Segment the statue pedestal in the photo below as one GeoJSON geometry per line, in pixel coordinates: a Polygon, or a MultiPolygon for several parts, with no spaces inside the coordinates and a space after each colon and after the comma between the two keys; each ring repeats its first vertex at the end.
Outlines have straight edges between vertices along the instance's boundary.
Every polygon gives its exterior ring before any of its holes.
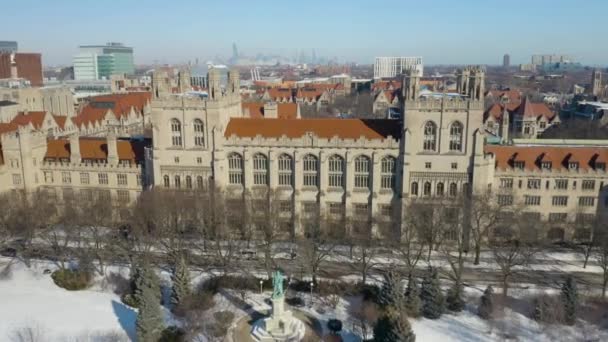
{"type": "Polygon", "coordinates": [[[297,342],[302,340],[305,334],[306,329],[304,323],[298,319],[294,318],[290,310],[285,310],[284,303],[284,295],[277,298],[272,298],[272,313],[270,317],[258,320],[254,325],[252,332],[252,336],[256,341],[265,342],[286,341],[293,342],[297,342]]]}

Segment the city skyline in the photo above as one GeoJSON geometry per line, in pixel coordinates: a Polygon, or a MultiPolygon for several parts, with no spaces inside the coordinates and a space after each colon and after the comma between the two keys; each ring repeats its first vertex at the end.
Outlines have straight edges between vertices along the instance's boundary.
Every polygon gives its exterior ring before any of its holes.
{"type": "Polygon", "coordinates": [[[7,3],[6,12],[15,14],[5,19],[8,29],[0,39],[18,41],[23,52],[42,52],[44,65],[70,65],[79,45],[100,44],[111,41],[118,41],[134,48],[135,64],[172,63],[211,59],[217,56],[228,58],[232,55],[232,44],[236,43],[241,54],[252,56],[259,54],[278,55],[291,58],[296,50],[315,51],[317,55],[345,62],[372,64],[375,56],[422,56],[426,64],[480,64],[501,65],[504,53],[511,55],[511,64],[528,63],[532,54],[569,54],[585,65],[605,65],[608,47],[594,44],[592,40],[578,38],[604,36],[608,31],[605,26],[597,25],[608,8],[608,2],[588,0],[587,5],[596,9],[583,16],[570,17],[572,12],[581,10],[576,3],[565,1],[552,2],[546,1],[526,2],[517,0],[497,11],[493,4],[476,0],[454,3],[444,0],[434,1],[430,4],[407,1],[348,2],[338,1],[329,3],[313,0],[299,10],[287,7],[278,7],[270,1],[252,3],[241,1],[212,2],[202,1],[182,1],[169,5],[164,1],[149,1],[144,8],[135,2],[121,2],[120,7],[109,11],[107,3],[79,4],[64,0],[49,3],[31,0],[7,3]],[[28,24],[28,30],[19,30],[26,14],[37,19],[28,24]],[[304,15],[308,9],[315,9],[314,14],[304,15]],[[561,25],[552,25],[559,20],[561,25]]]}

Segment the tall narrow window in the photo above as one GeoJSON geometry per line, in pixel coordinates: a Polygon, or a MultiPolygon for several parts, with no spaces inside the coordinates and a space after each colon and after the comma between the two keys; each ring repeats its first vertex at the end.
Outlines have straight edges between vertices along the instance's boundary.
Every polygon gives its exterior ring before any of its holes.
{"type": "Polygon", "coordinates": [[[425,196],[429,196],[431,195],[431,191],[432,187],[430,182],[426,182],[424,183],[423,194],[425,196]]]}
{"type": "Polygon", "coordinates": [[[438,182],[436,186],[436,195],[439,196],[443,196],[444,194],[444,184],[442,182],[438,182]]]}
{"type": "Polygon", "coordinates": [[[279,155],[278,164],[278,180],[279,185],[284,186],[292,186],[293,181],[293,166],[292,157],[286,154],[279,155]]]}
{"type": "Polygon", "coordinates": [[[381,164],[381,189],[394,189],[395,185],[396,167],[396,158],[388,156],[382,159],[381,164]]]}
{"type": "Polygon", "coordinates": [[[171,122],[172,143],[173,146],[182,146],[182,136],[181,125],[180,121],[176,119],[172,119],[171,122]]]}
{"type": "Polygon", "coordinates": [[[412,182],[411,187],[411,195],[417,196],[418,194],[418,183],[416,182],[412,182]]]}
{"type": "Polygon", "coordinates": [[[203,177],[201,176],[197,176],[197,188],[199,189],[203,189],[204,187],[203,177]]]}
{"type": "Polygon", "coordinates": [[[453,123],[452,124],[450,128],[450,143],[449,147],[450,151],[461,151],[462,147],[463,129],[463,125],[459,122],[457,121],[453,123]]]}
{"type": "Polygon", "coordinates": [[[340,156],[334,155],[329,158],[329,187],[343,188],[344,184],[343,182],[344,178],[344,159],[340,156]]]}
{"type": "Polygon", "coordinates": [[[168,175],[164,175],[163,178],[164,187],[168,188],[169,186],[170,188],[170,180],[168,175]]]}
{"type": "Polygon", "coordinates": [[[453,197],[457,195],[457,184],[455,183],[451,183],[450,186],[449,191],[449,195],[453,197]]]}
{"type": "Polygon", "coordinates": [[[253,161],[253,167],[254,185],[268,185],[268,158],[264,155],[259,153],[254,156],[253,161]]]}
{"type": "Polygon", "coordinates": [[[424,138],[423,149],[426,151],[435,151],[436,149],[437,133],[437,127],[435,123],[430,121],[427,121],[424,127],[424,138]]]}
{"type": "Polygon", "coordinates": [[[365,156],[360,156],[355,159],[355,188],[368,188],[369,190],[370,184],[370,159],[365,156]]]}
{"type": "Polygon", "coordinates": [[[318,171],[319,167],[318,163],[318,159],[316,156],[308,154],[303,159],[303,185],[309,187],[318,187],[318,171]]]}
{"type": "Polygon", "coordinates": [[[192,180],[191,176],[186,176],[186,188],[188,189],[192,189],[192,180]]]}
{"type": "Polygon", "coordinates": [[[175,188],[181,188],[181,179],[179,175],[174,176],[175,188]]]}
{"type": "Polygon", "coordinates": [[[204,146],[204,127],[203,122],[199,119],[195,119],[193,124],[194,132],[194,140],[195,146],[201,147],[204,146]]]}
{"type": "Polygon", "coordinates": [[[236,153],[231,153],[228,158],[229,166],[229,183],[234,184],[243,185],[243,161],[242,156],[236,153]]]}

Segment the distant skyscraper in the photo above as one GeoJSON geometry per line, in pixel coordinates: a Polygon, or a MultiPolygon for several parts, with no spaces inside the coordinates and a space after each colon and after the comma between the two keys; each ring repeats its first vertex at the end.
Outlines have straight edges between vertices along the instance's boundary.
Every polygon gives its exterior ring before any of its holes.
{"type": "Polygon", "coordinates": [[[421,57],[376,57],[374,67],[374,78],[389,78],[394,77],[403,73],[410,68],[414,68],[418,70],[418,74],[420,77],[423,73],[423,66],[421,57]]]}
{"type": "Polygon", "coordinates": [[[311,63],[317,63],[317,59],[315,49],[312,49],[312,52],[311,63]]]}
{"type": "Polygon", "coordinates": [[[505,67],[505,68],[510,66],[510,56],[509,54],[505,54],[503,57],[503,67],[505,67]]]}
{"type": "Polygon", "coordinates": [[[232,50],[233,48],[233,54],[232,58],[233,58],[235,62],[237,58],[238,60],[239,55],[236,43],[233,43],[232,50]]]}
{"type": "Polygon", "coordinates": [[[112,74],[134,74],[133,48],[125,46],[120,43],[111,42],[104,45],[84,45],[79,47],[80,53],[74,56],[73,60],[74,70],[74,78],[77,80],[88,80],[109,79],[112,74]]]}
{"type": "Polygon", "coordinates": [[[18,48],[18,43],[15,41],[0,41],[0,53],[6,52],[7,53],[12,53],[17,52],[18,48]]]}

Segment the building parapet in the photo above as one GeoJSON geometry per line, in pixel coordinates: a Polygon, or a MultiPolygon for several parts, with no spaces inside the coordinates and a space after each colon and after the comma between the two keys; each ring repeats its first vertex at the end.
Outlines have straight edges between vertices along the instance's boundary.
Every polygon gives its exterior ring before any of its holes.
{"type": "Polygon", "coordinates": [[[224,145],[228,147],[239,146],[281,147],[286,147],[291,148],[298,147],[337,148],[365,148],[388,149],[399,149],[399,141],[391,137],[384,139],[368,139],[362,136],[357,139],[343,139],[336,137],[329,139],[320,138],[314,134],[310,133],[299,138],[289,138],[284,135],[278,138],[269,138],[258,135],[252,138],[232,136],[226,138],[224,145]]]}
{"type": "Polygon", "coordinates": [[[127,165],[123,164],[116,164],[116,165],[105,163],[82,163],[60,162],[54,162],[44,161],[41,167],[42,171],[48,170],[81,171],[104,171],[127,172],[141,172],[142,167],[138,164],[131,164],[127,165]]]}
{"type": "Polygon", "coordinates": [[[420,98],[416,100],[409,100],[405,101],[405,109],[431,110],[483,110],[483,101],[473,101],[466,99],[462,99],[450,97],[443,97],[438,99],[432,98],[420,98]]]}

